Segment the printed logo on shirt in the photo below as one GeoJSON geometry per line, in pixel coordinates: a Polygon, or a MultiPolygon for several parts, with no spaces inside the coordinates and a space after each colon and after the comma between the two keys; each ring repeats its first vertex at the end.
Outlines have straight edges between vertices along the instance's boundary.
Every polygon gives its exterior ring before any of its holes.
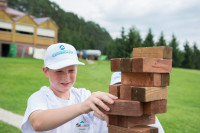
{"type": "Polygon", "coordinates": [[[89,124],[84,122],[85,121],[81,121],[81,122],[76,124],[75,133],[88,133],[89,129],[89,124]]]}

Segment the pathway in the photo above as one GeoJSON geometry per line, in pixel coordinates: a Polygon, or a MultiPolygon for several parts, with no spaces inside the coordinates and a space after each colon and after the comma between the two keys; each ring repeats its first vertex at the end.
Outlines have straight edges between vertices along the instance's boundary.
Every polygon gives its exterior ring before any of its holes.
{"type": "Polygon", "coordinates": [[[13,113],[9,111],[5,110],[1,108],[0,109],[0,120],[7,123],[20,129],[21,128],[21,124],[23,119],[23,116],[16,114],[13,113]]]}

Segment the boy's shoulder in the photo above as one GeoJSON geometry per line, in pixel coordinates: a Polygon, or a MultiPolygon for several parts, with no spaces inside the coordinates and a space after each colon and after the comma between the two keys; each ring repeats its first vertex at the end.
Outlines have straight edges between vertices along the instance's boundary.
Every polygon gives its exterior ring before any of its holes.
{"type": "MultiPolygon", "coordinates": [[[[51,99],[54,99],[56,97],[52,90],[48,87],[46,86],[44,86],[40,88],[41,89],[35,92],[29,97],[28,101],[44,101],[47,97],[51,99]]],[[[83,101],[88,98],[91,94],[92,93],[88,90],[84,88],[76,88],[72,87],[70,90],[70,91],[72,98],[79,99],[81,100],[79,101],[83,101]]]]}
{"type": "Polygon", "coordinates": [[[37,98],[42,98],[44,95],[46,95],[51,92],[49,90],[48,87],[44,86],[40,88],[41,89],[33,93],[33,94],[29,97],[29,99],[37,99],[37,98]],[[49,91],[49,92],[48,91],[49,91]]]}
{"type": "Polygon", "coordinates": [[[88,90],[84,88],[76,88],[72,87],[70,91],[70,93],[71,93],[77,98],[81,98],[81,101],[86,99],[87,98],[91,95],[91,92],[88,90]]]}

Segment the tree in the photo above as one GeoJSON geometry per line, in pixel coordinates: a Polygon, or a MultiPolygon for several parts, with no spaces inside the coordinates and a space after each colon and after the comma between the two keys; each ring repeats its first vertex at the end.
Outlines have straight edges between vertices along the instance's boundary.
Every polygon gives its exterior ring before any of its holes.
{"type": "Polygon", "coordinates": [[[129,29],[129,33],[128,33],[126,42],[127,44],[126,50],[128,53],[129,57],[132,57],[133,48],[141,47],[142,45],[142,39],[140,35],[138,30],[134,27],[133,27],[129,29]]]}
{"type": "Polygon", "coordinates": [[[117,39],[116,42],[118,42],[119,46],[118,46],[121,50],[120,51],[122,52],[122,56],[120,56],[124,58],[127,57],[128,53],[126,50],[127,50],[126,46],[127,48],[127,43],[126,42],[127,36],[125,35],[125,31],[124,27],[122,27],[121,34],[121,38],[117,39]]]}
{"type": "Polygon", "coordinates": [[[157,43],[156,42],[156,46],[167,46],[166,41],[164,38],[163,32],[162,31],[159,39],[157,43]]]}
{"type": "Polygon", "coordinates": [[[179,45],[176,39],[175,35],[172,35],[172,39],[169,44],[170,47],[172,47],[172,66],[175,67],[180,67],[181,65],[182,59],[180,50],[178,49],[178,45],[179,45]]]}
{"type": "Polygon", "coordinates": [[[153,35],[152,34],[151,29],[149,29],[148,33],[143,43],[143,47],[153,47],[154,45],[153,35]]]}
{"type": "Polygon", "coordinates": [[[106,49],[106,53],[109,59],[114,58],[122,58],[123,57],[123,53],[121,51],[121,44],[120,39],[115,39],[114,41],[111,41],[107,44],[106,49]]]}
{"type": "Polygon", "coordinates": [[[129,29],[129,32],[127,38],[127,43],[129,44],[129,48],[135,48],[143,46],[142,45],[142,39],[140,35],[138,30],[134,27],[133,27],[129,29]]]}
{"type": "Polygon", "coordinates": [[[192,59],[192,50],[189,46],[189,42],[188,44],[187,40],[184,46],[184,59],[182,63],[182,67],[187,68],[194,68],[194,67],[192,59]]]}
{"type": "Polygon", "coordinates": [[[200,69],[200,50],[197,48],[196,43],[194,43],[193,48],[193,57],[192,55],[194,67],[196,69],[200,69]]]}

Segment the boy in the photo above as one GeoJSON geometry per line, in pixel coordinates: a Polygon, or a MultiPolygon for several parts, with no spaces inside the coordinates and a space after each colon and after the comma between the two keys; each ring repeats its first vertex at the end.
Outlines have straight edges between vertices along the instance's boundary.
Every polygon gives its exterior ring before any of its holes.
{"type": "Polygon", "coordinates": [[[49,79],[50,86],[48,87],[44,86],[38,91],[31,95],[28,100],[27,107],[24,117],[21,130],[25,133],[35,133],[39,132],[48,133],[104,133],[108,132],[107,129],[106,123],[99,119],[108,120],[106,116],[98,109],[97,105],[107,111],[110,109],[106,105],[107,103],[111,104],[118,98],[108,93],[100,92],[91,93],[87,90],[83,88],[78,89],[73,87],[76,79],[78,65],[84,65],[84,63],[78,61],[77,54],[75,48],[71,45],[63,43],[57,43],[59,44],[54,44],[48,47],[45,55],[43,71],[45,76],[49,79]]]}
{"type": "MultiPolygon", "coordinates": [[[[121,72],[114,72],[111,77],[111,80],[110,85],[119,84],[121,83],[121,72]]],[[[160,133],[164,133],[164,131],[157,117],[156,117],[155,121],[156,119],[155,124],[148,125],[150,126],[157,127],[159,132],[160,133]]]]}

